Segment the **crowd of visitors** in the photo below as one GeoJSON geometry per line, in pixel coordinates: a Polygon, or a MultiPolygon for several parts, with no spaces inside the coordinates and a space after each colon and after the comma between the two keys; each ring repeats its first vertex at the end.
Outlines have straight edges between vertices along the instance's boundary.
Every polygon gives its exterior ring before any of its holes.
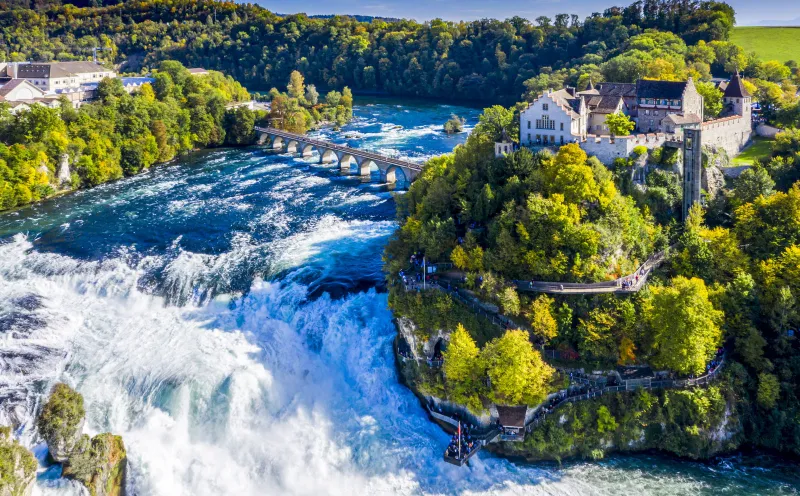
{"type": "Polygon", "coordinates": [[[643,265],[637,272],[636,274],[628,276],[621,282],[621,287],[626,290],[634,288],[638,286],[640,279],[645,277],[648,272],[643,265]]]}
{"type": "Polygon", "coordinates": [[[455,433],[452,437],[446,452],[446,456],[454,458],[457,460],[463,460],[479,448],[479,444],[478,440],[473,438],[471,432],[471,426],[468,424],[459,427],[459,431],[455,433]]]}
{"type": "Polygon", "coordinates": [[[709,363],[707,366],[706,374],[710,374],[712,373],[722,364],[724,352],[724,349],[720,347],[717,350],[715,356],[709,363]]]}

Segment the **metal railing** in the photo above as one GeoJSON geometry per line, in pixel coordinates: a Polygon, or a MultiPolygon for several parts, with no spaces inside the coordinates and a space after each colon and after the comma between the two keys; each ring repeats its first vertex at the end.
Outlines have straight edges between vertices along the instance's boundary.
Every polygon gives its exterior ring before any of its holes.
{"type": "Polygon", "coordinates": [[[653,269],[662,263],[666,256],[666,249],[653,255],[641,265],[637,269],[634,273],[614,280],[595,283],[568,283],[537,281],[528,281],[514,280],[513,283],[518,290],[531,292],[558,293],[571,293],[575,294],[590,293],[637,292],[644,286],[653,269]],[[631,284],[626,286],[626,281],[631,284]]]}
{"type": "MultiPolygon", "coordinates": [[[[554,404],[547,406],[545,402],[537,406],[535,411],[545,406],[552,411],[565,404],[597,398],[605,394],[630,391],[641,389],[649,390],[664,389],[683,389],[708,385],[717,378],[725,364],[725,355],[723,354],[718,365],[712,371],[698,378],[678,379],[634,379],[622,380],[619,384],[603,386],[596,390],[570,396],[568,389],[564,397],[554,404]]],[[[530,432],[546,420],[549,414],[536,415],[526,426],[526,432],[530,432]]],[[[572,381],[589,385],[596,388],[603,382],[585,378],[573,377],[572,381]]]]}

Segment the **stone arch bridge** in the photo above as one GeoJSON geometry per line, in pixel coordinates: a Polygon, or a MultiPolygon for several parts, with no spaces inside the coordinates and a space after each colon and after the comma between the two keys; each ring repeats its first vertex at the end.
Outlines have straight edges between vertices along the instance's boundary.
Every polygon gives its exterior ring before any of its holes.
{"type": "Polygon", "coordinates": [[[297,153],[304,157],[312,157],[314,150],[318,153],[320,163],[328,163],[339,162],[341,169],[349,171],[354,165],[358,170],[359,176],[370,177],[373,172],[380,172],[381,181],[409,185],[422,171],[422,166],[411,162],[395,159],[371,152],[334,144],[326,141],[310,138],[304,135],[289,132],[269,127],[258,127],[254,129],[258,135],[260,144],[266,144],[274,150],[284,150],[290,153],[297,153]]]}

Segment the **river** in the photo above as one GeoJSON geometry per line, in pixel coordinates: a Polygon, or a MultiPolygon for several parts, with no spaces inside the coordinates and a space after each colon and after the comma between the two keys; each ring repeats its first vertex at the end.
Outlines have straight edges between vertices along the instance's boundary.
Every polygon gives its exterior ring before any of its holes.
{"type": "MultiPolygon", "coordinates": [[[[109,431],[122,435],[129,454],[129,495],[169,495],[586,494],[611,495],[722,494],[797,494],[800,478],[793,468],[768,459],[730,458],[707,464],[676,461],[655,456],[615,457],[596,463],[574,462],[562,466],[517,464],[481,452],[467,469],[458,469],[441,461],[449,437],[429,421],[413,394],[398,383],[391,346],[395,333],[382,284],[381,250],[395,227],[393,194],[388,186],[340,173],[337,166],[254,148],[200,152],[174,165],[158,167],[142,175],[0,215],[0,424],[17,423],[19,437],[44,462],[46,448],[32,439],[32,413],[55,381],[67,381],[85,396],[88,434],[109,431]]],[[[356,119],[340,132],[322,131],[318,136],[421,162],[464,141],[466,134],[447,136],[440,129],[452,112],[467,118],[467,130],[477,124],[478,109],[406,101],[360,99],[355,110],[356,119]]],[[[80,494],[80,487],[58,477],[58,466],[40,472],[36,494],[80,494]]]]}

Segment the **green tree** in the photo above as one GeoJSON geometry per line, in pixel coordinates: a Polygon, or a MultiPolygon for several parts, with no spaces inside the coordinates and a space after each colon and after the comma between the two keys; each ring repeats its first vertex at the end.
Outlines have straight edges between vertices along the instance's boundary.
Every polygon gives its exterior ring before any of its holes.
{"type": "Polygon", "coordinates": [[[532,302],[528,316],[531,323],[531,327],[534,333],[546,342],[550,341],[556,337],[558,333],[558,325],[554,315],[554,300],[546,295],[541,295],[532,302]]]}
{"type": "Polygon", "coordinates": [[[296,98],[299,99],[304,97],[305,93],[305,88],[304,77],[300,72],[295,70],[291,72],[287,88],[288,95],[292,98],[296,98]]]}
{"type": "Polygon", "coordinates": [[[618,424],[615,418],[611,413],[609,409],[605,405],[601,405],[597,411],[597,429],[600,434],[613,432],[618,428],[618,424]]]}
{"type": "Polygon", "coordinates": [[[515,131],[518,127],[513,109],[508,109],[499,105],[495,105],[485,109],[479,118],[479,122],[472,133],[480,135],[486,136],[492,141],[496,141],[500,140],[504,132],[513,140],[518,140],[518,131],[515,131]]]}
{"type": "Polygon", "coordinates": [[[444,361],[443,370],[450,397],[453,401],[467,405],[470,410],[477,412],[484,410],[480,401],[480,395],[483,389],[481,380],[483,372],[479,354],[479,350],[475,342],[463,325],[459,324],[455,331],[451,334],[449,344],[443,352],[444,361]]]}
{"type": "Polygon", "coordinates": [[[305,99],[308,103],[313,106],[318,104],[319,97],[319,93],[317,90],[315,85],[309,83],[306,87],[305,99]]]}
{"type": "Polygon", "coordinates": [[[765,409],[771,409],[775,407],[780,397],[780,384],[777,377],[775,375],[767,373],[761,373],[758,377],[757,402],[765,409]]]}
{"type": "Polygon", "coordinates": [[[653,286],[643,302],[642,311],[653,342],[652,346],[654,355],[651,363],[657,367],[663,367],[684,374],[703,374],[709,361],[722,341],[722,331],[720,327],[724,314],[715,308],[709,298],[709,293],[703,280],[696,278],[689,279],[680,276],[672,279],[670,286],[653,286]]]}
{"type": "Polygon", "coordinates": [[[486,367],[486,371],[490,381],[490,389],[488,398],[496,404],[505,405],[535,405],[541,403],[547,395],[549,383],[554,370],[543,361],[538,351],[534,350],[527,332],[520,330],[509,330],[504,335],[489,342],[481,352],[481,358],[486,367]]]}
{"type": "Polygon", "coordinates": [[[515,316],[520,313],[520,301],[517,292],[511,287],[506,287],[498,294],[498,298],[501,304],[504,313],[508,315],[515,316]]]}
{"type": "Polygon", "coordinates": [[[230,145],[248,145],[254,143],[256,138],[254,129],[255,125],[256,117],[253,111],[245,107],[236,108],[238,109],[226,111],[224,124],[226,135],[226,143],[230,145]]]}
{"type": "Polygon", "coordinates": [[[342,95],[339,103],[351,112],[353,105],[353,97],[352,92],[349,87],[345,86],[342,91],[342,95]]]}
{"type": "Polygon", "coordinates": [[[695,83],[698,92],[704,99],[704,114],[706,118],[714,118],[720,115],[723,108],[723,92],[718,89],[713,83],[700,81],[695,83]]]}
{"type": "Polygon", "coordinates": [[[736,201],[737,205],[754,202],[759,196],[768,196],[772,194],[775,186],[775,183],[765,168],[758,165],[754,167],[746,170],[739,175],[734,181],[733,195],[736,201]]]}
{"type": "Polygon", "coordinates": [[[620,112],[609,114],[604,121],[612,136],[629,136],[635,127],[635,123],[626,115],[620,112]]]}
{"type": "Polygon", "coordinates": [[[342,95],[339,91],[332,90],[326,94],[326,103],[331,107],[336,108],[340,103],[342,99],[342,95]]]}

